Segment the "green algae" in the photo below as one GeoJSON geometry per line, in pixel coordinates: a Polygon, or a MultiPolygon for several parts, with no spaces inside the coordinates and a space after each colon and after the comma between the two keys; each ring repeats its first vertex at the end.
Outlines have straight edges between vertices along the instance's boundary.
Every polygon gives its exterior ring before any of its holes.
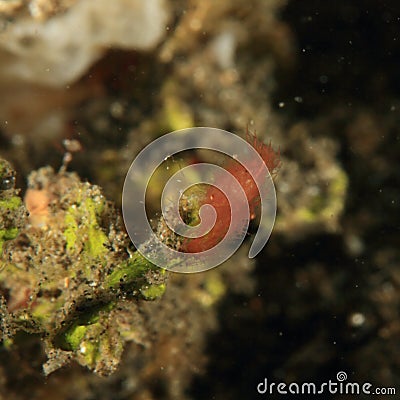
{"type": "Polygon", "coordinates": [[[161,284],[157,285],[156,284],[149,286],[145,286],[140,289],[140,291],[143,297],[147,300],[154,300],[161,297],[165,292],[166,288],[166,284],[161,284]]]}
{"type": "Polygon", "coordinates": [[[2,198],[0,201],[0,209],[3,209],[13,211],[17,210],[22,205],[22,201],[20,197],[16,196],[12,196],[12,197],[3,200],[2,198]]]}
{"type": "Polygon", "coordinates": [[[0,158],[0,255],[2,254],[4,243],[7,241],[15,239],[18,235],[21,227],[25,222],[26,213],[21,199],[18,195],[18,190],[14,189],[15,177],[15,173],[10,164],[6,161],[0,158]]]}
{"type": "Polygon", "coordinates": [[[99,257],[105,254],[107,251],[105,247],[108,241],[106,234],[103,231],[100,226],[99,219],[104,211],[105,204],[102,200],[97,202],[90,198],[88,198],[78,205],[74,204],[68,209],[65,216],[65,224],[67,228],[64,230],[64,234],[66,241],[66,247],[67,251],[72,252],[79,248],[77,246],[78,238],[86,238],[84,249],[90,257],[99,257]]]}
{"type": "Polygon", "coordinates": [[[79,349],[81,342],[82,342],[87,331],[87,326],[85,325],[75,325],[67,331],[65,332],[64,337],[65,342],[67,351],[68,350],[73,350],[75,351],[79,349]]]}
{"type": "Polygon", "coordinates": [[[78,236],[78,224],[74,215],[74,210],[69,209],[65,217],[65,224],[67,227],[64,231],[64,236],[66,240],[66,248],[68,252],[70,252],[74,251],[78,236]]]}
{"type": "Polygon", "coordinates": [[[105,286],[114,289],[124,286],[136,286],[139,290],[138,283],[141,285],[148,272],[156,272],[164,275],[166,272],[150,262],[138,252],[135,252],[129,259],[114,268],[114,270],[109,274],[105,280],[105,286]]]}
{"type": "Polygon", "coordinates": [[[334,175],[331,180],[327,185],[325,192],[313,198],[310,202],[307,207],[300,208],[296,213],[296,217],[306,223],[326,222],[333,218],[337,218],[343,210],[348,184],[348,179],[346,173],[337,167],[334,175]]]}
{"type": "Polygon", "coordinates": [[[16,238],[19,232],[19,229],[17,228],[11,228],[9,229],[0,229],[0,254],[2,253],[3,245],[5,241],[11,240],[16,238]]]}

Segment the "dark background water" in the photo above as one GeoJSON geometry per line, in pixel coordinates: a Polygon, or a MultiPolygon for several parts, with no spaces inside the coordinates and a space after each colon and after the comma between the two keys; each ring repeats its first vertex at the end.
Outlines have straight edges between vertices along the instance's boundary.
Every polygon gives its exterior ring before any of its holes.
{"type": "MultiPolygon", "coordinates": [[[[221,330],[209,340],[209,352],[212,356],[207,378],[198,378],[192,392],[195,398],[264,398],[256,393],[256,384],[266,378],[271,382],[313,382],[317,384],[335,379],[339,370],[347,373],[347,382],[371,382],[375,387],[384,386],[399,387],[399,365],[400,355],[398,343],[399,321],[399,253],[397,248],[400,226],[399,212],[400,170],[399,94],[400,74],[400,5],[394,1],[341,1],[333,2],[311,1],[291,1],[283,10],[282,17],[292,30],[297,46],[297,63],[295,69],[280,73],[275,99],[286,103],[286,116],[288,125],[299,119],[318,126],[317,135],[329,134],[339,145],[339,158],[349,178],[348,198],[341,221],[343,232],[336,234],[316,234],[292,242],[279,235],[273,234],[269,245],[279,248],[278,256],[272,256],[267,248],[257,262],[257,296],[252,299],[230,296],[220,305],[221,330]],[[360,112],[367,120],[370,116],[376,123],[371,129],[361,127],[357,142],[349,133],[348,126],[360,112]],[[363,249],[355,255],[349,250],[346,235],[350,231],[359,231],[363,249]],[[361,150],[371,141],[375,142],[367,152],[361,150]],[[302,103],[290,101],[296,96],[302,96],[302,103]]],[[[326,394],[322,398],[346,398],[340,395],[326,394]]],[[[265,398],[283,397],[276,394],[265,398]]]]}

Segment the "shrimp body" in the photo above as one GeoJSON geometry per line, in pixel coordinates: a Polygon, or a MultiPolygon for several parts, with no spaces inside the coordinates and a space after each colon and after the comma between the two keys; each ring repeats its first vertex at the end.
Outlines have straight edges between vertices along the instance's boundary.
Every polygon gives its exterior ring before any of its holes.
{"type": "MultiPolygon", "coordinates": [[[[183,251],[190,253],[196,253],[205,251],[215,246],[223,239],[227,232],[232,221],[230,204],[226,196],[218,187],[218,176],[214,185],[209,186],[200,205],[207,204],[211,205],[216,210],[216,221],[212,229],[206,235],[196,238],[186,240],[183,244],[183,251]]],[[[245,167],[235,160],[231,159],[224,168],[226,170],[231,173],[243,189],[247,199],[251,220],[255,218],[260,201],[260,197],[257,185],[251,175],[245,167]]],[[[254,148],[259,154],[263,160],[271,175],[275,175],[280,165],[280,156],[279,151],[275,151],[270,144],[266,144],[260,141],[255,134],[247,132],[246,139],[254,148]]],[[[255,174],[261,174],[265,170],[261,170],[255,174]]]]}

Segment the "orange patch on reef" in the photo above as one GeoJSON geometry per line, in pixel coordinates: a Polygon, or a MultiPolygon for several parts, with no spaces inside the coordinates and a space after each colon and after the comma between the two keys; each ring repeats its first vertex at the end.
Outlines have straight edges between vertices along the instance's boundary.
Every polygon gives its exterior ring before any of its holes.
{"type": "Polygon", "coordinates": [[[50,198],[47,190],[29,189],[26,192],[24,200],[25,201],[25,205],[29,213],[29,217],[30,223],[34,226],[41,226],[45,224],[49,215],[49,211],[48,207],[50,202],[50,198]]]}

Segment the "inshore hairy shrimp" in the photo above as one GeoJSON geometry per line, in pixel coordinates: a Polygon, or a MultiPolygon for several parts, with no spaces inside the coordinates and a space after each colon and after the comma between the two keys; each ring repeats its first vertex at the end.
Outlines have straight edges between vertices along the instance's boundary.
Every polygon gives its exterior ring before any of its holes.
{"type": "MultiPolygon", "coordinates": [[[[231,211],[228,199],[218,187],[218,176],[214,185],[209,186],[200,202],[200,206],[206,204],[213,206],[216,212],[216,221],[214,226],[206,235],[196,238],[185,240],[182,246],[182,250],[189,253],[203,252],[215,246],[226,234],[231,223],[231,211]]],[[[231,173],[242,187],[246,195],[250,214],[250,220],[255,219],[260,201],[260,195],[256,184],[248,170],[241,164],[233,159],[230,159],[224,167],[224,169],[231,173]]],[[[271,176],[275,176],[280,166],[280,152],[273,149],[271,143],[266,144],[259,140],[256,134],[247,130],[246,135],[246,139],[260,155],[269,171],[271,176]]],[[[270,179],[266,175],[265,179],[270,179]]]]}

